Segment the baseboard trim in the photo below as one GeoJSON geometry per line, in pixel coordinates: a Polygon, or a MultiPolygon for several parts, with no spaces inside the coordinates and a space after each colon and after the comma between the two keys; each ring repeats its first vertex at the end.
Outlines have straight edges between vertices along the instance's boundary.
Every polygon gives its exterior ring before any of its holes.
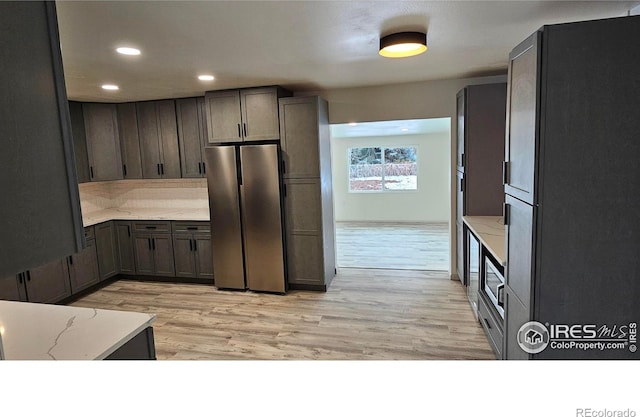
{"type": "Polygon", "coordinates": [[[289,290],[294,290],[313,291],[326,292],[327,290],[327,286],[325,285],[303,284],[289,283],[289,290]]]}

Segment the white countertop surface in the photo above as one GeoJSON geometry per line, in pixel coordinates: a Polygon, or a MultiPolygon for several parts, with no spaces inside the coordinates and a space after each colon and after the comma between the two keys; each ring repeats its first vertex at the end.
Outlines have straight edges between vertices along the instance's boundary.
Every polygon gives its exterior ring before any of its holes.
{"type": "Polygon", "coordinates": [[[210,214],[208,208],[129,208],[125,209],[121,208],[113,208],[82,214],[84,227],[86,227],[112,220],[172,220],[195,221],[210,221],[210,214]]]}
{"type": "Polygon", "coordinates": [[[155,315],[151,314],[33,303],[6,301],[0,301],[0,326],[5,359],[10,360],[83,360],[104,359],[155,321],[155,315]]]}
{"type": "Polygon", "coordinates": [[[506,266],[505,245],[505,228],[502,216],[463,216],[463,220],[472,231],[501,265],[506,266]]]}

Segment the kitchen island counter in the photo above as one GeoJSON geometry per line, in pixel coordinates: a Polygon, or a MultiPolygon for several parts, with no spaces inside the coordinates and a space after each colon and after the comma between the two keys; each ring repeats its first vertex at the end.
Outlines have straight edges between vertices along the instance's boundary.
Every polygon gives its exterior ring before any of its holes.
{"type": "Polygon", "coordinates": [[[11,360],[84,360],[105,359],[134,339],[141,340],[151,337],[150,350],[155,358],[152,340],[151,324],[155,321],[155,315],[151,314],[33,303],[8,301],[0,301],[0,329],[4,351],[4,359],[11,360]]]}

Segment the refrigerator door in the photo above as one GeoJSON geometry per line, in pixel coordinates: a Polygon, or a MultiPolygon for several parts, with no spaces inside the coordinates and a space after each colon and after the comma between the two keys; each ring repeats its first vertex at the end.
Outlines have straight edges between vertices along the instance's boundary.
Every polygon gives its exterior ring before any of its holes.
{"type": "Polygon", "coordinates": [[[242,236],[239,195],[238,194],[238,173],[236,159],[236,148],[232,146],[218,146],[204,148],[207,167],[207,179],[209,194],[209,199],[214,280],[216,287],[228,289],[245,289],[242,236]]]}
{"type": "Polygon", "coordinates": [[[242,145],[240,149],[240,154],[242,178],[241,193],[245,256],[247,286],[250,290],[282,293],[286,292],[283,240],[278,148],[277,145],[242,145]]]}

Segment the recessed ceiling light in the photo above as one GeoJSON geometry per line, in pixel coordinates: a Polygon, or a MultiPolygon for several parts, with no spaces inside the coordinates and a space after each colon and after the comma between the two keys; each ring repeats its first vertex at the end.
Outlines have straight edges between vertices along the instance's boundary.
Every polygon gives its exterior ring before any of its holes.
{"type": "Polygon", "coordinates": [[[426,33],[420,32],[401,32],[386,36],[380,39],[380,47],[379,54],[382,56],[392,58],[397,58],[408,57],[420,54],[427,50],[427,37],[426,33]]]}
{"type": "Polygon", "coordinates": [[[119,53],[125,55],[140,55],[141,51],[139,49],[130,47],[119,47],[115,50],[119,53]]]}
{"type": "Polygon", "coordinates": [[[347,124],[350,126],[357,126],[357,123],[355,122],[351,122],[347,124]]]}
{"type": "Polygon", "coordinates": [[[110,90],[119,90],[119,87],[117,85],[109,84],[105,84],[101,86],[103,88],[101,89],[110,90]]]}
{"type": "Polygon", "coordinates": [[[204,81],[213,81],[215,77],[212,75],[199,75],[198,78],[199,80],[204,81]]]}

